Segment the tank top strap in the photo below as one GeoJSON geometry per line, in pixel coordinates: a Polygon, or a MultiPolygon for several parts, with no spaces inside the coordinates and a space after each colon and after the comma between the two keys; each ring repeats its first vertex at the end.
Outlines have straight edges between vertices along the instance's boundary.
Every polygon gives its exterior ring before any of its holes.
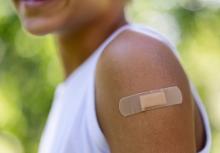
{"type": "Polygon", "coordinates": [[[114,32],[113,33],[106,41],[104,41],[100,47],[95,51],[95,55],[93,56],[96,56],[95,60],[98,60],[99,58],[99,57],[108,45],[119,35],[126,30],[130,30],[142,33],[147,35],[148,36],[152,37],[160,41],[165,44],[169,47],[171,48],[171,49],[178,59],[180,59],[179,53],[178,52],[175,46],[175,45],[168,40],[167,37],[162,34],[158,32],[154,29],[148,26],[137,24],[135,24],[129,23],[121,27],[114,32]]]}
{"type": "Polygon", "coordinates": [[[131,24],[127,24],[125,25],[124,25],[112,33],[108,38],[109,39],[107,39],[103,42],[101,46],[99,46],[95,52],[95,56],[94,54],[95,58],[93,59],[98,60],[99,58],[99,57],[108,45],[119,35],[124,31],[128,29],[131,29],[131,24]]]}

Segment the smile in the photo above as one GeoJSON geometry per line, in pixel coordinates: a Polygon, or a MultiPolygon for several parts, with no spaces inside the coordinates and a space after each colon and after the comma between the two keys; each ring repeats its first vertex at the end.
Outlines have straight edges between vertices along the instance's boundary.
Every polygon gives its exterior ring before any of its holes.
{"type": "Polygon", "coordinates": [[[45,4],[50,2],[54,0],[20,0],[22,4],[23,3],[26,7],[34,7],[32,8],[36,7],[39,7],[45,5],[45,4]]]}

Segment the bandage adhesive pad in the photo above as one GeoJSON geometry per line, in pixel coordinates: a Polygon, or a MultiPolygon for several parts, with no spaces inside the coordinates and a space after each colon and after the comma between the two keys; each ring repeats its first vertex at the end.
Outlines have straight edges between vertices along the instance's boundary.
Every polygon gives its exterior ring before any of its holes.
{"type": "Polygon", "coordinates": [[[121,98],[119,102],[119,110],[122,115],[126,117],[132,115],[146,111],[164,107],[180,104],[182,103],[182,93],[178,86],[174,86],[172,87],[164,88],[156,90],[149,91],[140,93],[125,97],[121,98]]]}

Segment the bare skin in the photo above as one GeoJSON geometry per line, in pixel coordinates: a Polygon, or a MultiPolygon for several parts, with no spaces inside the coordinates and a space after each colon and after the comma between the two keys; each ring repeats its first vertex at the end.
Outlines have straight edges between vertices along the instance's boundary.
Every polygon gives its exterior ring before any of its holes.
{"type": "MultiPolygon", "coordinates": [[[[108,141],[112,153],[159,153],[163,152],[172,153],[194,153],[203,147],[205,140],[204,130],[201,118],[197,107],[194,103],[193,98],[189,90],[188,80],[182,68],[167,46],[156,40],[135,32],[129,31],[125,31],[112,42],[105,50],[97,66],[96,89],[97,114],[102,130],[108,141]],[[134,93],[168,86],[177,84],[182,90],[184,97],[184,101],[183,105],[142,113],[129,118],[125,118],[121,117],[118,111],[118,102],[121,97],[134,93]],[[156,66],[153,69],[152,64],[156,66]]],[[[20,0],[14,0],[19,15],[24,26],[30,33],[38,35],[44,35],[50,33],[54,34],[57,40],[66,77],[68,77],[73,70],[85,61],[104,40],[114,31],[126,23],[124,16],[124,3],[119,0],[115,1],[109,0],[61,0],[63,1],[53,0],[55,3],[49,3],[41,7],[29,8],[20,0]]]]}
{"type": "Polygon", "coordinates": [[[110,145],[111,151],[113,153],[137,153],[135,152],[144,153],[159,153],[163,152],[168,153],[194,153],[202,149],[205,139],[204,130],[197,106],[195,106],[189,87],[188,80],[181,66],[172,52],[166,45],[154,39],[133,31],[125,31],[116,38],[105,50],[98,64],[97,69],[96,85],[97,113],[101,127],[110,145]],[[173,86],[176,85],[183,91],[183,103],[182,105],[149,111],[125,118],[117,111],[120,98],[133,94],[165,87],[173,86]]]}
{"type": "Polygon", "coordinates": [[[81,28],[79,31],[62,35],[57,36],[58,44],[60,48],[60,52],[65,71],[66,77],[77,67],[84,62],[105,39],[114,31],[121,26],[125,24],[126,24],[126,22],[123,15],[113,20],[105,17],[105,16],[101,19],[95,22],[93,22],[86,26],[81,28]]]}

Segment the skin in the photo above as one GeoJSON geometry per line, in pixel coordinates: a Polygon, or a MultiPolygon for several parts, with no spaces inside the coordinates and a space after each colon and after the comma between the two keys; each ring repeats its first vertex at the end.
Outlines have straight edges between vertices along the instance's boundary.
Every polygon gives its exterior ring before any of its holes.
{"type": "MultiPolygon", "coordinates": [[[[107,46],[98,62],[96,76],[96,93],[97,115],[101,128],[109,144],[112,153],[159,153],[163,152],[174,153],[194,153],[203,147],[205,139],[203,124],[197,107],[194,103],[189,87],[188,80],[180,64],[167,46],[157,40],[142,34],[132,31],[124,31],[107,46]],[[178,85],[183,93],[183,105],[150,111],[138,114],[128,118],[125,118],[120,115],[118,109],[118,103],[120,98],[134,93],[171,86],[178,85]]],[[[66,77],[77,67],[88,58],[99,45],[114,31],[123,25],[127,23],[124,17],[124,0],[54,0],[46,5],[32,9],[25,7],[20,0],[14,0],[14,3],[24,28],[31,33],[37,35],[43,35],[51,33],[55,36],[59,47],[60,55],[63,65],[66,77]]]]}
{"type": "Polygon", "coordinates": [[[195,105],[189,86],[188,80],[180,64],[168,46],[155,39],[133,31],[127,30],[119,35],[105,50],[97,66],[96,88],[97,110],[98,118],[102,129],[111,147],[111,153],[138,153],[147,153],[145,152],[154,153],[194,153],[200,150],[204,144],[204,130],[198,109],[195,105]],[[126,118],[121,115],[118,110],[118,102],[123,97],[147,91],[168,87],[177,86],[181,89],[183,96],[183,104],[141,113],[126,118]]]}

